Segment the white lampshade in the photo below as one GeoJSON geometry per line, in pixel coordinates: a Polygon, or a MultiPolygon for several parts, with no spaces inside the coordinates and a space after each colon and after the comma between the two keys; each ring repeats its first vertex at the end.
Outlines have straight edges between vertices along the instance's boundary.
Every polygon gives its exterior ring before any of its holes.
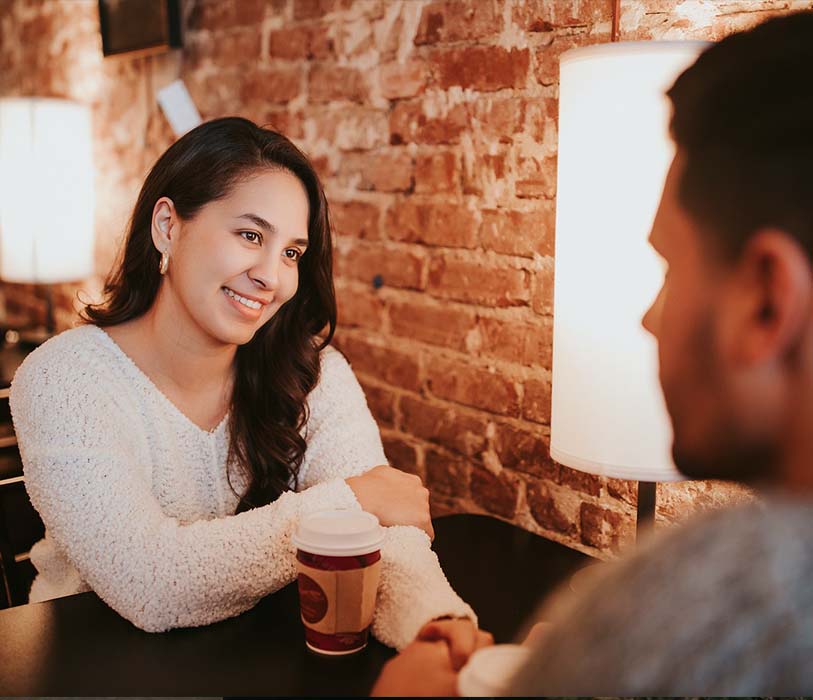
{"type": "Polygon", "coordinates": [[[47,98],[0,98],[0,279],[10,282],[31,283],[51,283],[81,280],[93,273],[94,196],[93,183],[91,119],[88,107],[67,100],[47,98]]]}
{"type": "Polygon", "coordinates": [[[644,481],[669,481],[682,479],[671,458],[671,428],[659,384],[656,342],[641,328],[641,319],[664,279],[662,265],[647,243],[668,166],[675,152],[668,131],[670,108],[665,92],[705,46],[705,42],[629,42],[569,50],[561,56],[554,305],[551,454],[556,461],[579,470],[612,477],[644,481]]]}

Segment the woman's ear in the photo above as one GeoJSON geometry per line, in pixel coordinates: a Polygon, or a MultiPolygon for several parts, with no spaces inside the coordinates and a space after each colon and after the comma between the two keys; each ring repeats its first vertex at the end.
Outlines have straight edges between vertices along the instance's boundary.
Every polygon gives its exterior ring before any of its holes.
{"type": "Polygon", "coordinates": [[[735,264],[734,283],[727,301],[730,323],[725,341],[729,355],[741,364],[750,365],[781,358],[799,342],[810,320],[813,283],[810,260],[806,252],[794,237],[778,229],[764,229],[751,237],[735,264]]]}
{"type": "Polygon", "coordinates": [[[159,252],[169,251],[170,246],[173,240],[173,230],[177,221],[177,215],[175,211],[174,203],[167,197],[162,197],[156,203],[153,209],[151,225],[151,232],[153,241],[159,252]]]}

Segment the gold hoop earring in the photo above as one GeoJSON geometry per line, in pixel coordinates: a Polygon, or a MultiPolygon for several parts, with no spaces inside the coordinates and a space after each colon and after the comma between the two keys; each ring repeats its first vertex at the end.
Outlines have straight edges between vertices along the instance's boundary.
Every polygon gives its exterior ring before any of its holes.
{"type": "Polygon", "coordinates": [[[166,250],[162,252],[159,268],[159,272],[161,275],[165,275],[168,269],[169,261],[169,255],[166,250]]]}

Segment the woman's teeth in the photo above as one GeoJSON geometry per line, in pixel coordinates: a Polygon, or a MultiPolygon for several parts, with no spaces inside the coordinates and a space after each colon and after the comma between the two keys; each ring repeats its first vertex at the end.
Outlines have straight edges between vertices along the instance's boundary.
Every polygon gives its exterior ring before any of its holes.
{"type": "Polygon", "coordinates": [[[248,307],[256,310],[261,308],[262,304],[258,302],[250,300],[237,294],[227,287],[223,287],[223,291],[229,296],[244,305],[248,307]]]}

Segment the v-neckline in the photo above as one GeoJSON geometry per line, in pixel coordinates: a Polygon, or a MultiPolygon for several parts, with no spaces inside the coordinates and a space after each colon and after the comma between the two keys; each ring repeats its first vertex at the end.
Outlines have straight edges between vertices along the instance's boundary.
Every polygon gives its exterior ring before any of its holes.
{"type": "Polygon", "coordinates": [[[100,326],[92,325],[92,327],[97,329],[116,353],[121,357],[161,400],[185,422],[191,427],[203,435],[211,437],[217,434],[226,424],[230,414],[228,410],[218,424],[211,430],[204,429],[187,416],[173,401],[168,398],[154,382],[136,363],[111,336],[100,326]]]}

